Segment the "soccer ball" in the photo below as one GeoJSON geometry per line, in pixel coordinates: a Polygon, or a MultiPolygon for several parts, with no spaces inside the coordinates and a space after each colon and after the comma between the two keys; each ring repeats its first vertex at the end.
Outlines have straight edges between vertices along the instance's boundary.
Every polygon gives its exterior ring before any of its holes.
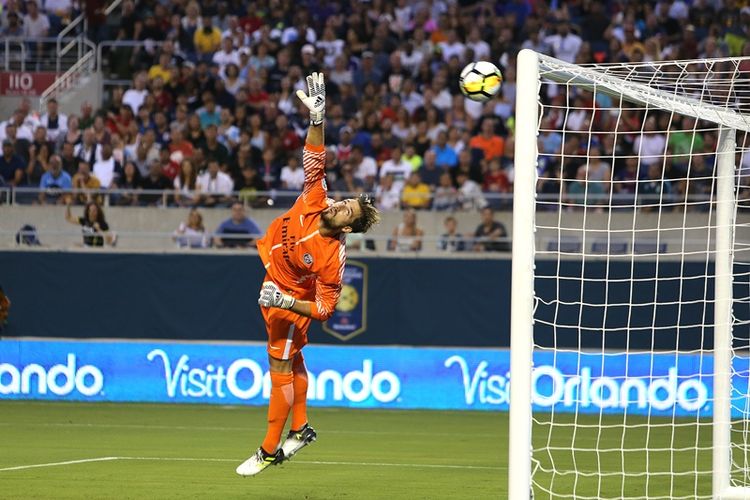
{"type": "Polygon", "coordinates": [[[499,69],[492,63],[485,61],[471,62],[461,71],[459,79],[459,86],[462,93],[469,98],[476,101],[483,102],[489,100],[499,91],[502,81],[502,76],[499,69]]]}

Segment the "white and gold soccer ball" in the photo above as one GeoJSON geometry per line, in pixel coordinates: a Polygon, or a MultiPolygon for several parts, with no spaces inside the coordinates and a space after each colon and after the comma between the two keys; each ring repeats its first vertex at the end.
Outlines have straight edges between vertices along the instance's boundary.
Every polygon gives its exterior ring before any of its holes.
{"type": "Polygon", "coordinates": [[[484,102],[492,98],[500,89],[502,82],[502,75],[499,70],[493,63],[486,61],[471,62],[461,71],[459,79],[459,86],[462,93],[469,98],[475,101],[484,102]]]}

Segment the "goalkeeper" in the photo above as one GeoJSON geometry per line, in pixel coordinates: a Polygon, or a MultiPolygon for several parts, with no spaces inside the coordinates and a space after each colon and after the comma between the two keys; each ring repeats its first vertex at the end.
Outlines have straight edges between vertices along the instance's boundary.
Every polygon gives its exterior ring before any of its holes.
{"type": "Polygon", "coordinates": [[[303,154],[304,180],[303,191],[291,209],[273,221],[265,235],[257,242],[258,252],[267,271],[258,300],[266,324],[271,383],[267,433],[260,448],[235,470],[240,475],[251,476],[292,456],[316,438],[316,433],[308,423],[306,409],[308,378],[301,349],[307,344],[307,332],[312,320],[325,321],[333,312],[340,293],[345,260],[345,236],[351,232],[365,232],[379,220],[379,213],[366,197],[335,202],[327,198],[324,167],[325,157],[323,124],[325,109],[325,87],[322,73],[313,73],[307,80],[308,93],[298,90],[297,95],[310,110],[310,122],[303,154]],[[291,428],[285,441],[280,445],[282,433],[290,411],[292,415],[291,428]]]}

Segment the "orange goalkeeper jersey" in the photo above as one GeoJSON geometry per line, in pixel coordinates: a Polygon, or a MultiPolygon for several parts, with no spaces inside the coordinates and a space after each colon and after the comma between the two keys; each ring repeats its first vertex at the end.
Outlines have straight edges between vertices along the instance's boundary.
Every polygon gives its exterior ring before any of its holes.
{"type": "Polygon", "coordinates": [[[325,181],[325,147],[306,144],[303,155],[303,163],[305,179],[303,191],[291,209],[273,221],[264,236],[257,243],[258,250],[269,277],[283,290],[297,299],[314,301],[315,305],[312,309],[312,318],[323,321],[328,319],[333,312],[340,294],[342,277],[345,261],[345,235],[335,238],[321,236],[318,229],[321,212],[329,206],[325,181]]]}

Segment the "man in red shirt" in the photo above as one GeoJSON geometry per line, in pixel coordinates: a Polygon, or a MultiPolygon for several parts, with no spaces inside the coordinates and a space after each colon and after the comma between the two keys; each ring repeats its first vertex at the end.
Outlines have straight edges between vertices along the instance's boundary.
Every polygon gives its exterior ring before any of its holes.
{"type": "Polygon", "coordinates": [[[322,72],[307,77],[308,94],[298,90],[297,95],[310,110],[310,123],[303,155],[303,163],[305,178],[303,191],[291,209],[273,221],[263,238],[258,241],[258,251],[267,273],[262,286],[259,300],[268,335],[268,352],[271,382],[267,433],[261,447],[235,470],[240,475],[251,476],[292,456],[318,436],[308,424],[306,410],[307,374],[301,349],[307,344],[307,332],[312,320],[324,321],[332,315],[339,297],[345,261],[345,236],[351,232],[364,232],[379,221],[379,214],[368,198],[348,199],[333,203],[326,195],[324,138],[325,90],[322,72]],[[292,415],[291,429],[282,445],[281,436],[290,411],[292,415]]]}

